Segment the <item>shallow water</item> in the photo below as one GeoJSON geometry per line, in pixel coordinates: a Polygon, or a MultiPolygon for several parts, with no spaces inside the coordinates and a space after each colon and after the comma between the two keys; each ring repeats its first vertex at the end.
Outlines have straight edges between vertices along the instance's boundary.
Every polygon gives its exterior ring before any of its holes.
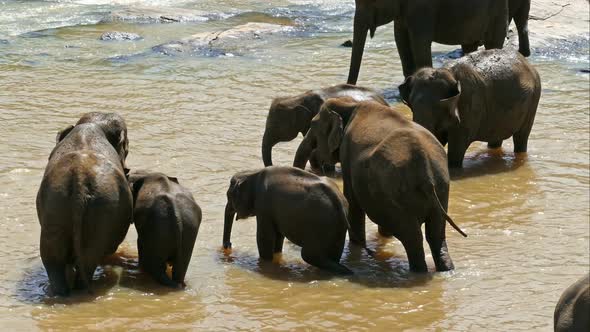
{"type": "MultiPolygon", "coordinates": [[[[342,262],[356,272],[351,278],[333,277],[303,263],[297,247],[287,242],[280,265],[258,263],[254,218],[234,223],[233,252],[227,257],[220,251],[225,195],[230,176],[237,171],[261,167],[260,144],[270,99],[346,81],[350,49],[337,46],[351,37],[353,1],[272,1],[273,8],[263,1],[143,1],[141,5],[176,6],[220,14],[205,22],[166,24],[100,23],[111,10],[138,5],[138,1],[83,1],[7,1],[0,3],[0,181],[0,323],[6,330],[105,329],[127,329],[286,330],[551,330],[553,310],[561,291],[589,268],[589,75],[578,70],[588,68],[588,35],[552,43],[552,47],[534,49],[532,60],[542,78],[543,92],[526,157],[514,157],[511,139],[499,151],[488,151],[482,142],[471,145],[463,171],[453,174],[449,213],[470,237],[464,238],[448,227],[449,248],[457,270],[451,273],[409,274],[405,252],[399,241],[379,238],[373,223],[368,223],[368,246],[379,251],[376,259],[348,246],[342,262]],[[192,190],[204,216],[183,292],[170,292],[156,285],[137,268],[134,226],[116,257],[112,257],[95,273],[95,293],[62,300],[47,296],[48,280],[38,255],[39,228],[34,200],[57,131],[74,122],[84,111],[115,111],[127,119],[130,142],[129,167],[164,171],[192,190]],[[251,21],[278,23],[294,22],[295,28],[238,47],[225,56],[205,56],[197,51],[171,56],[153,52],[151,47],[200,33],[230,28],[251,21]],[[133,42],[104,42],[97,40],[104,31],[138,32],[145,39],[133,42]]],[[[393,40],[393,26],[380,27],[366,50],[359,83],[383,91],[390,102],[396,103],[397,85],[402,81],[401,66],[393,40]]],[[[290,165],[300,139],[276,146],[273,157],[276,164],[290,165]]],[[[437,65],[455,48],[435,45],[437,65]]],[[[427,263],[432,271],[434,266],[427,249],[427,263]]]]}

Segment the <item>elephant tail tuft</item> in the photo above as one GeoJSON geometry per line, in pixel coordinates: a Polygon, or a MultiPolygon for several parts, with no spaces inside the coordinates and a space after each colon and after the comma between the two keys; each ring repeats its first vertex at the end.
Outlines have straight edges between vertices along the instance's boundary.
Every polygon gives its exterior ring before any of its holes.
{"type": "Polygon", "coordinates": [[[462,231],[455,223],[452,219],[447,213],[440,202],[440,201],[436,192],[436,189],[434,185],[432,185],[432,190],[437,204],[443,214],[444,217],[446,221],[448,221],[451,226],[464,237],[467,237],[467,234],[462,231]]]}

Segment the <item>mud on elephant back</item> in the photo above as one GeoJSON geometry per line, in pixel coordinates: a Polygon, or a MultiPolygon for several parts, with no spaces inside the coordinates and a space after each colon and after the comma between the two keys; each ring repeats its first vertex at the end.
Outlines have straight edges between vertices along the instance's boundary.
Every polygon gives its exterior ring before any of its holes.
{"type": "Polygon", "coordinates": [[[94,272],[102,258],[115,252],[127,233],[132,217],[132,198],[125,176],[125,161],[128,151],[127,127],[124,120],[115,113],[86,113],[74,126],[70,126],[57,134],[55,147],[51,153],[37,196],[36,204],[39,221],[41,226],[40,247],[40,254],[54,294],[65,296],[70,294],[72,286],[83,289],[90,289],[94,272]]]}

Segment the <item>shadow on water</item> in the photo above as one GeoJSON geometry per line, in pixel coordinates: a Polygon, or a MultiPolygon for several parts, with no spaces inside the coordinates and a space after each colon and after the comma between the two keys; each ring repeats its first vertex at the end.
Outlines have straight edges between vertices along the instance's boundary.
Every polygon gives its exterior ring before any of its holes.
{"type": "Polygon", "coordinates": [[[156,282],[139,268],[137,256],[123,250],[105,258],[100,266],[96,270],[93,279],[91,292],[84,290],[72,290],[70,297],[61,297],[53,295],[46,272],[40,260],[32,265],[29,269],[25,270],[23,277],[18,283],[15,294],[15,298],[19,301],[32,304],[36,304],[40,303],[48,305],[59,304],[75,304],[87,302],[91,302],[102,296],[106,295],[117,285],[146,293],[150,293],[158,295],[163,295],[177,290],[166,287],[161,285],[156,282]]]}
{"type": "Polygon", "coordinates": [[[463,168],[459,169],[450,169],[451,180],[459,180],[479,176],[496,174],[513,171],[522,166],[528,160],[528,155],[525,153],[513,154],[515,153],[507,153],[501,148],[496,149],[487,149],[478,151],[465,156],[465,159],[463,163],[463,168]]]}
{"type": "Polygon", "coordinates": [[[410,288],[424,285],[433,278],[433,273],[418,274],[410,272],[405,252],[398,255],[385,250],[386,245],[393,240],[376,235],[374,239],[370,240],[369,245],[374,252],[372,256],[359,246],[348,244],[344,249],[343,256],[340,262],[355,273],[351,276],[340,276],[314,267],[302,261],[298,262],[285,262],[281,255],[276,255],[272,262],[264,261],[257,256],[250,253],[233,250],[228,252],[222,249],[218,251],[217,260],[223,263],[233,265],[250,272],[259,274],[270,279],[288,282],[306,283],[337,279],[344,279],[371,288],[410,288]]]}

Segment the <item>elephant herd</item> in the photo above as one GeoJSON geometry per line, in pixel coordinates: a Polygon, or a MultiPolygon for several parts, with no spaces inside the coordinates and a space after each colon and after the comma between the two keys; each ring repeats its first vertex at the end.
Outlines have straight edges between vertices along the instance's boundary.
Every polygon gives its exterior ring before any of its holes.
{"type": "MultiPolygon", "coordinates": [[[[489,148],[499,148],[504,140],[512,137],[515,153],[525,152],[541,94],[541,84],[538,72],[524,57],[529,55],[527,22],[530,1],[502,0],[473,1],[469,0],[356,0],[353,47],[348,83],[310,91],[291,97],[274,98],[270,107],[262,140],[262,157],[265,168],[237,173],[231,178],[227,192],[223,233],[223,248],[231,249],[231,233],[234,220],[256,216],[256,239],[260,258],[268,261],[281,252],[285,238],[301,247],[303,261],[336,274],[352,274],[351,270],[340,263],[347,232],[351,242],[366,248],[365,217],[378,224],[379,234],[398,238],[406,251],[411,272],[428,272],[423,244],[422,223],[437,272],[455,269],[446,242],[446,223],[467,237],[448,214],[450,168],[461,168],[466,150],[475,141],[487,142],[489,148]],[[394,20],[395,38],[406,80],[399,86],[400,98],[412,110],[413,120],[408,119],[374,90],[356,85],[367,31],[373,36],[376,28],[394,20]],[[432,68],[430,45],[434,41],[449,44],[460,44],[467,55],[437,69],[432,68]],[[304,137],[294,155],[293,167],[272,166],[272,147],[278,143],[295,139],[300,132],[304,137]],[[501,49],[510,18],[515,20],[519,33],[520,53],[501,49]],[[333,171],[337,162],[342,167],[343,192],[331,179],[314,174],[333,171]],[[314,172],[304,170],[309,161],[314,172]],[[482,43],[487,50],[475,51],[482,43]]],[[[171,287],[182,287],[202,218],[202,212],[189,191],[175,178],[159,173],[127,170],[125,161],[128,151],[127,127],[123,118],[116,114],[95,112],[83,115],[76,124],[58,133],[37,197],[37,208],[41,229],[40,252],[53,292],[67,296],[73,288],[89,289],[94,271],[104,256],[114,253],[125,237],[131,223],[135,223],[140,266],[158,282],[171,287]],[[168,263],[172,268],[171,277],[166,272],[168,263]]],[[[580,308],[588,308],[588,278],[565,295],[577,300],[561,300],[556,311],[556,327],[589,323],[579,321],[580,308]]]]}

